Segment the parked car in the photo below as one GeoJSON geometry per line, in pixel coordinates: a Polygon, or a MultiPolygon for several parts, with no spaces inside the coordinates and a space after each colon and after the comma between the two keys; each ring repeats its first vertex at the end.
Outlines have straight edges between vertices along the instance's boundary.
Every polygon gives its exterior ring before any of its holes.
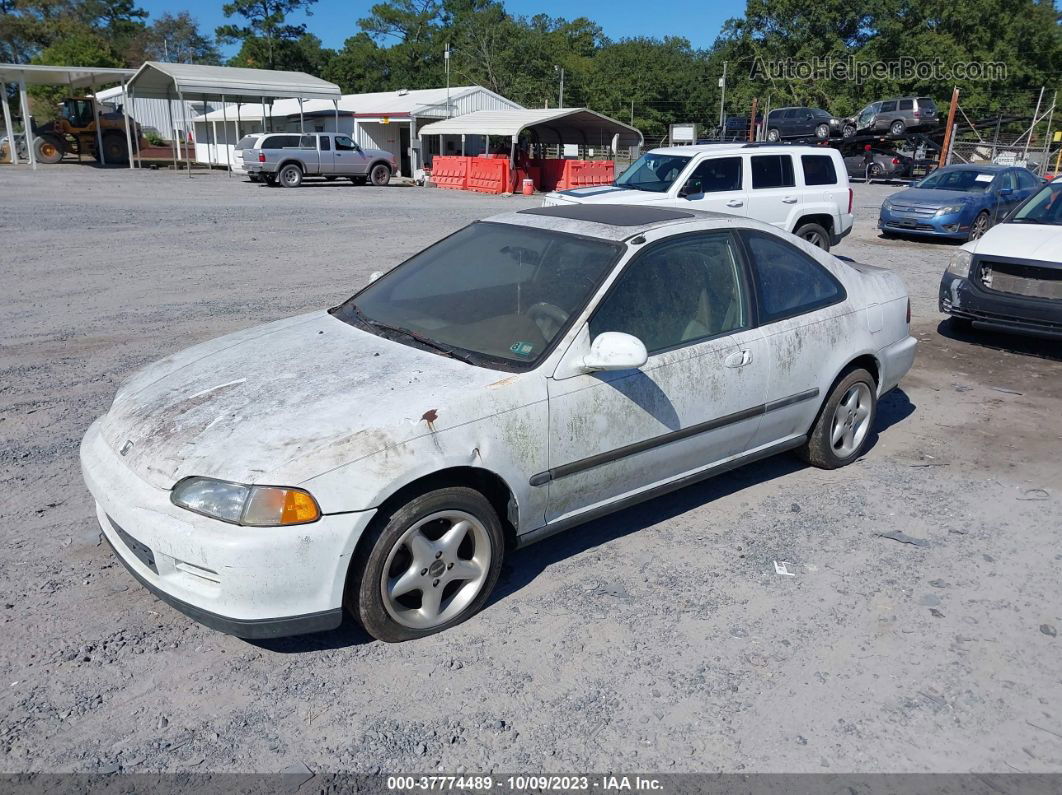
{"type": "Polygon", "coordinates": [[[903,135],[906,131],[923,130],[937,126],[939,122],[937,108],[933,99],[925,97],[904,97],[875,102],[866,106],[857,114],[844,120],[843,134],[846,139],[860,133],[887,133],[896,136],[903,135]]]}
{"type": "Polygon", "coordinates": [[[938,169],[911,187],[886,198],[881,207],[878,226],[884,235],[906,234],[967,240],[978,239],[995,223],[1039,188],[1042,181],[1025,168],[990,165],[954,165],[938,169]]]}
{"type": "Polygon", "coordinates": [[[306,176],[323,176],[330,179],[342,177],[349,178],[355,184],[364,184],[368,181],[377,186],[385,186],[398,168],[394,155],[384,150],[363,149],[347,135],[332,133],[297,134],[291,133],[274,133],[261,136],[251,147],[240,150],[244,167],[252,179],[258,178],[270,185],[279,184],[285,187],[298,187],[306,176]]]}
{"type": "Polygon", "coordinates": [[[853,150],[848,154],[844,154],[843,158],[848,175],[852,177],[875,179],[901,179],[909,177],[914,162],[912,158],[890,150],[874,148],[865,151],[853,150]]]}
{"type": "Polygon", "coordinates": [[[954,253],[941,281],[939,292],[939,311],[951,316],[952,323],[961,326],[975,324],[997,329],[1062,339],[1062,182],[1055,180],[1032,195],[1001,223],[991,229],[981,238],[964,245],[954,253]]]}
{"type": "Polygon", "coordinates": [[[633,163],[612,185],[548,193],[543,202],[546,206],[571,203],[590,204],[628,204],[709,210],[757,219],[792,233],[826,250],[852,231],[852,194],[844,164],[837,150],[825,147],[755,144],[720,144],[663,148],[650,151],[633,163]]]}
{"type": "Polygon", "coordinates": [[[771,110],[768,115],[766,137],[769,142],[776,142],[783,139],[802,138],[815,138],[823,141],[842,134],[842,120],[833,116],[826,111],[818,108],[792,107],[771,110]]]}
{"type": "Polygon", "coordinates": [[[260,173],[250,174],[245,165],[242,153],[246,150],[254,149],[261,140],[266,137],[269,133],[254,133],[243,136],[234,147],[232,162],[232,166],[235,173],[246,174],[251,182],[258,182],[262,181],[262,177],[260,173]]]}
{"type": "Polygon", "coordinates": [[[166,602],[211,627],[246,637],[266,637],[334,628],[345,604],[370,634],[386,642],[419,638],[462,622],[486,603],[500,573],[507,544],[524,545],[617,509],[784,450],[795,450],[813,465],[833,469],[857,461],[870,443],[878,398],[897,385],[914,361],[907,292],[898,276],[888,270],[845,263],[764,223],[665,207],[570,205],[511,212],[469,225],[423,251],[335,307],[231,334],[160,360],[122,384],[108,412],[89,427],[81,447],[82,468],[104,536],[134,576],[166,602]]]}

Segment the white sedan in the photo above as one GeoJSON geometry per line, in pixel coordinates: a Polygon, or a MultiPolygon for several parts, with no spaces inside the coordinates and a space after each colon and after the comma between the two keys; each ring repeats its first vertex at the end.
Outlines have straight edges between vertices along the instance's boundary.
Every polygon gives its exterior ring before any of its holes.
{"type": "Polygon", "coordinates": [[[120,388],[109,411],[89,428],[81,447],[82,468],[105,536],[133,575],[160,598],[210,627],[251,639],[324,630],[341,624],[344,605],[370,634],[387,642],[417,638],[462,623],[484,605],[497,581],[506,550],[754,460],[792,449],[817,467],[840,467],[857,459],[870,443],[878,397],[895,387],[914,362],[908,296],[900,278],[886,270],[843,262],[782,231],[748,219],[693,211],[630,206],[575,205],[511,212],[466,227],[416,255],[334,308],[259,326],[190,348],[143,369],[120,388]]]}

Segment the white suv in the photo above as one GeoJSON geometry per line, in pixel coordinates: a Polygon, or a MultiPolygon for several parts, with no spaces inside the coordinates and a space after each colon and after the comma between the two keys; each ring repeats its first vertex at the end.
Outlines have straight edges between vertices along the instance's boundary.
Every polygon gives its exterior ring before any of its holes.
{"type": "Polygon", "coordinates": [[[852,227],[852,193],[843,161],[838,150],[825,147],[758,144],[713,144],[654,149],[640,157],[610,186],[590,187],[546,194],[544,206],[570,203],[631,204],[698,209],[743,216],[769,223],[826,250],[849,233],[852,227]]]}

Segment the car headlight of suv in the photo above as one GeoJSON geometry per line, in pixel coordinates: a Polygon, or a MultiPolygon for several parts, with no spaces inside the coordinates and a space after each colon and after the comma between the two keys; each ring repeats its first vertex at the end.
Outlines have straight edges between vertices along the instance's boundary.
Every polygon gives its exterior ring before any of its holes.
{"type": "Polygon", "coordinates": [[[972,253],[963,249],[958,249],[952,254],[947,267],[947,272],[963,278],[968,278],[972,260],[972,253]]]}
{"type": "Polygon", "coordinates": [[[247,485],[203,477],[194,476],[181,479],[171,491],[171,502],[182,508],[229,523],[247,526],[268,527],[304,524],[318,520],[322,514],[313,496],[303,489],[269,486],[247,485]]]}
{"type": "Polygon", "coordinates": [[[882,203],[882,211],[892,211],[893,207],[892,203],[887,199],[882,203]]]}
{"type": "Polygon", "coordinates": [[[957,203],[955,204],[949,205],[942,207],[936,211],[935,216],[941,216],[962,212],[965,208],[965,203],[957,203]]]}

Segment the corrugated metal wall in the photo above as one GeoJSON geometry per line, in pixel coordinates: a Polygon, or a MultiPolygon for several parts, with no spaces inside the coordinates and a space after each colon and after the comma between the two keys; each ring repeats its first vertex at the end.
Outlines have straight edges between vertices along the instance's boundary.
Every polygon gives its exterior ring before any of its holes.
{"type": "MultiPolygon", "coordinates": [[[[153,128],[165,139],[170,140],[172,136],[170,129],[168,101],[157,99],[134,98],[129,109],[131,118],[135,119],[143,128],[153,128]]],[[[203,103],[184,102],[183,116],[181,102],[174,100],[172,104],[173,124],[180,130],[186,129],[187,125],[181,119],[192,120],[203,112],[203,103]]],[[[97,93],[98,100],[116,106],[122,103],[121,88],[104,90],[97,93]]],[[[207,102],[208,112],[221,106],[207,102]]]]}

